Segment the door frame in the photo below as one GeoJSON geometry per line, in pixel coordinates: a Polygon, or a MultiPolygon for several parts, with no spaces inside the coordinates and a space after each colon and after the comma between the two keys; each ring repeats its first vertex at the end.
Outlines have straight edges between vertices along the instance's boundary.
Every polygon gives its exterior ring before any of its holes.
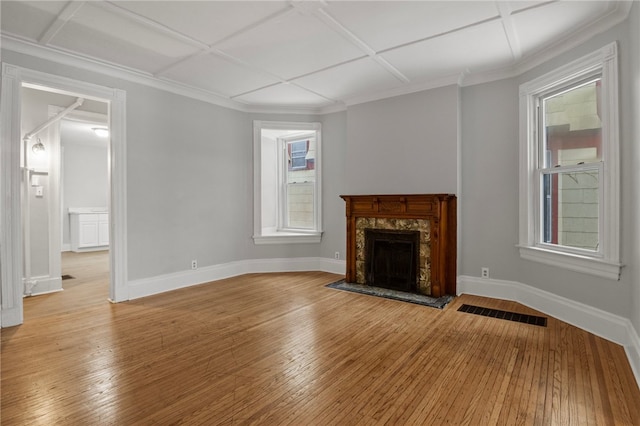
{"type": "Polygon", "coordinates": [[[0,325],[5,328],[23,323],[23,245],[20,190],[21,180],[20,152],[21,144],[21,89],[23,85],[40,86],[44,90],[103,101],[109,103],[109,127],[110,131],[109,154],[109,174],[110,248],[109,252],[110,272],[109,299],[113,303],[129,300],[128,289],[126,191],[126,91],[106,87],[8,64],[2,62],[2,83],[0,97],[0,185],[0,260],[1,301],[0,325]]]}

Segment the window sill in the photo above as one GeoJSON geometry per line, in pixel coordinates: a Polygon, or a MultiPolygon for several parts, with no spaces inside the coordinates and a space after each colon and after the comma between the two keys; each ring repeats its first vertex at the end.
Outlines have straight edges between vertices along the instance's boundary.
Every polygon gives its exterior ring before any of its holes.
{"type": "Polygon", "coordinates": [[[620,263],[614,262],[607,260],[556,251],[534,247],[524,246],[518,246],[520,251],[521,258],[574,271],[592,275],[613,280],[619,280],[622,266],[620,263]]]}
{"type": "Polygon", "coordinates": [[[260,235],[254,235],[253,237],[255,245],[278,244],[289,244],[312,243],[321,243],[322,232],[299,233],[295,232],[274,232],[272,233],[267,233],[260,235]]]}

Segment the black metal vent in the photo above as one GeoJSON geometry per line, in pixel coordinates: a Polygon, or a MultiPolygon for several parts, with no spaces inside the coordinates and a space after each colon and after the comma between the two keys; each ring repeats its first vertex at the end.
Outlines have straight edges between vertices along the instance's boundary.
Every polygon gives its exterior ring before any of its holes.
{"type": "Polygon", "coordinates": [[[61,278],[63,280],[73,279],[76,278],[71,275],[65,274],[66,275],[62,275],[61,278]]]}
{"type": "Polygon", "coordinates": [[[525,314],[487,308],[471,305],[463,304],[457,311],[496,318],[539,326],[546,327],[547,323],[547,318],[525,314]]]}

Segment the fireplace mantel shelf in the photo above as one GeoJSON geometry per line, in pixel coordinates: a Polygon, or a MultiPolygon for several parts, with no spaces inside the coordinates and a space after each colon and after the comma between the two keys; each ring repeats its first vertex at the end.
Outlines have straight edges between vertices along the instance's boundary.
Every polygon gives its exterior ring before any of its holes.
{"type": "Polygon", "coordinates": [[[416,219],[420,219],[429,221],[431,235],[430,260],[431,269],[430,286],[431,296],[438,297],[446,294],[451,295],[456,295],[456,196],[452,194],[396,194],[392,195],[343,195],[339,196],[346,201],[347,233],[347,254],[346,259],[347,265],[346,282],[356,282],[356,222],[358,218],[416,219]]]}

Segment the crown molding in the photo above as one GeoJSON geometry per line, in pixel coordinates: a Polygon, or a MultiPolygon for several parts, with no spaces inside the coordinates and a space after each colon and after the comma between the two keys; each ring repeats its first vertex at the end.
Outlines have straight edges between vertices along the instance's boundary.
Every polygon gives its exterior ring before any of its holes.
{"type": "Polygon", "coordinates": [[[354,96],[346,98],[344,101],[347,107],[355,105],[379,100],[428,90],[458,84],[459,76],[456,74],[414,83],[405,85],[391,89],[378,92],[354,96]]]}
{"type": "Polygon", "coordinates": [[[545,48],[517,63],[515,67],[517,75],[521,74],[556,57],[569,50],[578,46],[587,41],[596,35],[602,33],[625,20],[628,16],[631,10],[632,2],[628,1],[620,1],[611,12],[594,23],[585,26],[578,30],[573,32],[562,38],[545,48]]]}
{"type": "Polygon", "coordinates": [[[72,67],[147,86],[227,108],[247,112],[247,105],[226,98],[220,95],[173,81],[165,78],[158,78],[148,73],[114,64],[109,62],[75,54],[62,49],[49,46],[43,46],[33,42],[4,34],[2,34],[0,41],[3,49],[72,67]]]}
{"type": "Polygon", "coordinates": [[[516,77],[574,48],[626,19],[632,7],[632,1],[619,1],[611,12],[594,23],[588,25],[560,39],[551,45],[508,66],[495,69],[478,71],[468,70],[457,74],[405,84],[393,89],[348,97],[341,101],[318,106],[252,105],[209,91],[191,86],[163,77],[157,77],[151,74],[112,63],[76,54],[63,49],[46,46],[3,33],[0,40],[4,49],[81,69],[140,84],[234,110],[250,113],[287,114],[326,114],[343,111],[350,106],[456,84],[462,87],[486,83],[516,77]]]}
{"type": "Polygon", "coordinates": [[[596,35],[602,33],[627,19],[633,3],[629,1],[619,1],[611,12],[594,23],[591,23],[559,39],[552,44],[533,54],[524,57],[511,66],[502,68],[484,71],[466,73],[460,84],[462,86],[468,86],[516,77],[563,54],[572,49],[584,43],[596,35]]]}
{"type": "Polygon", "coordinates": [[[245,104],[243,111],[257,114],[261,113],[268,114],[299,114],[320,115],[347,110],[346,107],[343,103],[333,103],[328,105],[315,107],[286,106],[278,105],[271,106],[267,105],[255,105],[245,104]]]}

